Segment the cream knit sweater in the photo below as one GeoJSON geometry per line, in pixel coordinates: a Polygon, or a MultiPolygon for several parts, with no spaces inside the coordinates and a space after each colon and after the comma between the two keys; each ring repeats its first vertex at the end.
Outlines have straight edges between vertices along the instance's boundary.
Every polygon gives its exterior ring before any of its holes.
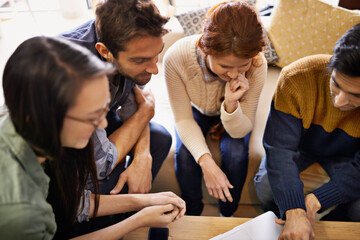
{"type": "Polygon", "coordinates": [[[267,75],[267,63],[262,53],[260,59],[262,62],[261,66],[255,67],[253,64],[245,75],[249,81],[249,89],[245,94],[238,107],[234,112],[230,114],[225,111],[223,102],[221,100],[224,95],[225,81],[219,80],[208,82],[204,81],[201,68],[197,60],[196,51],[196,45],[199,35],[193,35],[179,40],[168,49],[164,57],[164,72],[171,106],[174,116],[177,131],[182,141],[186,147],[191,153],[197,162],[202,155],[210,152],[200,128],[193,118],[191,106],[193,106],[206,115],[211,116],[220,115],[223,126],[229,135],[234,138],[242,138],[252,130],[259,97],[267,75]]]}

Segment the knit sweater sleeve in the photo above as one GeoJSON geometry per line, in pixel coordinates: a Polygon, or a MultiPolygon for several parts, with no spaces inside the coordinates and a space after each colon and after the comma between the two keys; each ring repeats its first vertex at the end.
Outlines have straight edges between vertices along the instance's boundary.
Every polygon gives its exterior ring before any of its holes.
{"type": "Polygon", "coordinates": [[[190,76],[195,78],[195,74],[201,74],[201,70],[199,73],[193,72],[189,72],[189,66],[198,63],[192,59],[189,52],[192,50],[195,51],[195,47],[190,44],[194,41],[189,41],[187,37],[177,42],[168,49],[164,57],[164,74],[167,86],[168,93],[171,106],[174,116],[177,131],[181,140],[197,162],[202,155],[206,153],[211,154],[201,130],[193,117],[192,110],[191,100],[189,96],[184,82],[189,80],[190,76]]]}
{"type": "Polygon", "coordinates": [[[356,154],[353,159],[337,170],[331,178],[329,182],[323,185],[319,188],[313,191],[314,194],[320,202],[321,206],[320,212],[325,210],[337,204],[343,203],[347,203],[353,200],[360,199],[360,183],[359,185],[360,177],[360,149],[356,154]]]}
{"type": "Polygon", "coordinates": [[[256,61],[262,63],[259,67],[254,66],[250,69],[247,76],[249,83],[249,90],[245,94],[237,109],[232,113],[230,114],[226,112],[224,106],[224,101],[221,105],[221,120],[225,129],[229,134],[233,138],[241,138],[246,136],[253,129],[255,116],[260,94],[262,90],[265,80],[267,76],[267,63],[264,55],[260,52],[260,59],[256,61]]]}
{"type": "Polygon", "coordinates": [[[303,184],[300,178],[296,162],[299,156],[298,147],[301,140],[302,129],[302,121],[300,117],[299,109],[301,109],[301,98],[298,90],[296,86],[288,75],[287,68],[284,68],[280,75],[278,85],[272,102],[270,111],[264,134],[263,142],[266,153],[266,167],[271,188],[276,203],[279,208],[281,216],[284,217],[286,211],[290,209],[301,208],[306,209],[303,191],[303,184]],[[288,108],[294,110],[290,112],[281,110],[278,107],[280,103],[284,103],[288,108]]]}

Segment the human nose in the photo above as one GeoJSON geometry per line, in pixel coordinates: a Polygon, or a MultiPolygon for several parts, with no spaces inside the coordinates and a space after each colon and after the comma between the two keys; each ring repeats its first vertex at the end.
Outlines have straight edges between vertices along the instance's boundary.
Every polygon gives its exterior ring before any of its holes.
{"type": "Polygon", "coordinates": [[[96,129],[103,128],[104,129],[108,126],[108,122],[106,117],[105,117],[101,120],[100,121],[100,122],[98,126],[97,125],[96,129]]]}
{"type": "Polygon", "coordinates": [[[233,70],[227,72],[227,74],[231,79],[235,79],[238,75],[238,73],[239,73],[237,69],[233,69],[233,70]]]}
{"type": "Polygon", "coordinates": [[[335,96],[335,100],[334,103],[335,107],[341,107],[346,105],[350,102],[349,101],[347,94],[342,91],[341,91],[335,96]]]}
{"type": "Polygon", "coordinates": [[[155,75],[158,74],[158,69],[157,64],[158,60],[158,56],[156,57],[149,62],[149,66],[147,67],[146,72],[150,73],[155,75]]]}

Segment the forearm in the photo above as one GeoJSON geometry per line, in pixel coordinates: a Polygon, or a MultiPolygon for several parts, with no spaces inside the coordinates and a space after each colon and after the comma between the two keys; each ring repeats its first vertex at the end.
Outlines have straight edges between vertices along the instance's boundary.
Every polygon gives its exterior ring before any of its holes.
{"type": "Polygon", "coordinates": [[[297,119],[289,114],[285,114],[275,109],[272,102],[271,110],[266,127],[263,140],[265,151],[266,149],[266,167],[270,184],[274,197],[274,199],[280,210],[281,215],[283,218],[285,212],[290,209],[299,208],[305,209],[305,204],[303,190],[303,185],[300,178],[298,168],[295,162],[299,155],[298,149],[301,133],[301,120],[297,119]]]}
{"type": "MultiPolygon", "coordinates": [[[[120,194],[116,195],[100,195],[99,207],[98,210],[97,217],[110,215],[129,212],[133,211],[137,211],[149,205],[144,195],[145,194],[120,194]]],[[[95,194],[91,194],[89,218],[92,218],[94,209],[95,201],[95,194]]]]}
{"type": "Polygon", "coordinates": [[[148,124],[152,116],[146,113],[146,108],[139,108],[137,112],[130,117],[129,119],[124,122],[122,126],[115,131],[108,137],[115,145],[118,151],[118,156],[117,161],[122,160],[131,150],[138,141],[140,136],[148,124]]]}
{"type": "Polygon", "coordinates": [[[138,164],[140,163],[143,166],[151,169],[152,163],[152,158],[150,152],[150,128],[149,124],[147,124],[140,135],[138,140],[135,145],[133,150],[134,152],[134,158],[133,163],[138,164]]]}
{"type": "Polygon", "coordinates": [[[91,233],[74,238],[74,240],[80,240],[85,239],[83,240],[102,239],[107,240],[118,239],[122,238],[124,235],[142,226],[143,225],[142,220],[138,215],[139,214],[135,214],[130,217],[118,223],[102,229],[91,233]]]}
{"type": "Polygon", "coordinates": [[[232,138],[242,138],[246,136],[253,128],[253,122],[254,118],[252,116],[251,120],[242,110],[242,108],[240,104],[238,104],[238,106],[230,115],[225,108],[225,103],[223,102],[221,106],[221,120],[225,130],[232,138]]]}
{"type": "Polygon", "coordinates": [[[346,203],[356,199],[360,199],[360,185],[358,184],[360,180],[360,150],[355,155],[353,159],[351,159],[340,168],[332,175],[330,181],[326,183],[319,188],[313,191],[313,195],[314,194],[321,204],[321,212],[332,206],[342,203],[346,203]]]}

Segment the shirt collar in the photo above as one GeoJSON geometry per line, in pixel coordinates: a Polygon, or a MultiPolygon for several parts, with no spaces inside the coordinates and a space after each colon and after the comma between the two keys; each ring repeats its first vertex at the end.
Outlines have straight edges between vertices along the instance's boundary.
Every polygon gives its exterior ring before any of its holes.
{"type": "Polygon", "coordinates": [[[207,66],[206,61],[206,56],[197,46],[196,48],[196,52],[197,60],[199,64],[202,71],[204,81],[207,82],[212,82],[218,80],[220,80],[220,78],[212,72],[211,72],[207,66]]]}

